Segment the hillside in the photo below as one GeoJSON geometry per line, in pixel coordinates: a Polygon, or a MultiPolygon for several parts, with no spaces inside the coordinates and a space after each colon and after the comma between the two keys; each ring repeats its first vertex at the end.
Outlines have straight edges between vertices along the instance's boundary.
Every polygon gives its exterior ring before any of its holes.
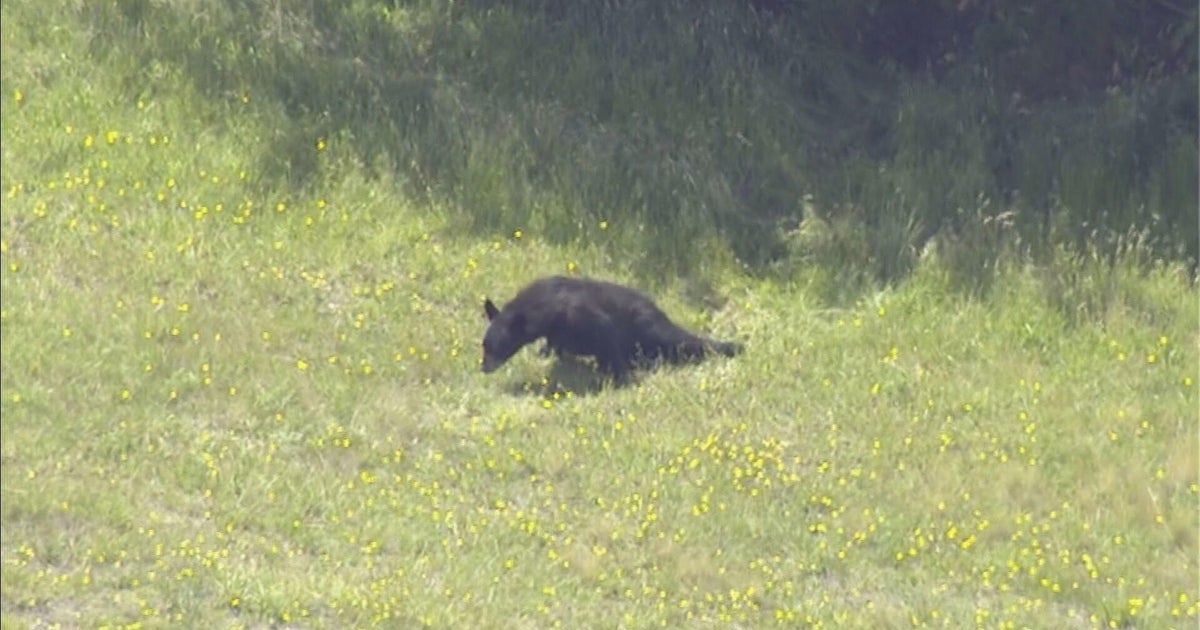
{"type": "MultiPolygon", "coordinates": [[[[327,3],[82,3],[0,4],[5,64],[0,71],[3,235],[0,239],[0,516],[0,621],[7,628],[781,627],[950,627],[1189,628],[1199,619],[1200,324],[1194,268],[1181,217],[1196,172],[1195,139],[1166,123],[1136,140],[1167,138],[1155,166],[1118,183],[1102,169],[1078,181],[1077,205],[1103,180],[1154,220],[1082,234],[1069,225],[1036,239],[1018,198],[984,195],[957,152],[911,157],[907,185],[933,177],[980,204],[942,229],[905,209],[932,207],[910,189],[856,178],[895,156],[844,153],[872,128],[847,126],[845,104],[902,92],[925,103],[944,90],[819,47],[803,63],[822,64],[826,89],[799,100],[768,54],[717,26],[764,20],[765,12],[714,14],[672,37],[650,38],[683,4],[596,3],[614,10],[561,15],[539,4],[327,3]],[[640,373],[632,386],[612,387],[581,362],[540,358],[530,347],[492,375],[479,372],[484,297],[504,302],[533,277],[554,273],[603,277],[644,288],[682,325],[746,344],[744,355],[640,373]],[[720,44],[691,92],[660,77],[696,62],[695,41],[720,44]],[[549,34],[577,21],[594,25],[613,45],[549,34]],[[839,198],[812,181],[829,172],[864,185],[839,198]]],[[[1117,96],[1097,116],[1145,118],[1117,96]]],[[[911,106],[934,128],[958,114],[911,106]]],[[[1080,140],[1060,155],[1084,155],[1095,148],[1080,140]]],[[[1117,151],[1094,158],[1116,168],[1117,151]]]]}

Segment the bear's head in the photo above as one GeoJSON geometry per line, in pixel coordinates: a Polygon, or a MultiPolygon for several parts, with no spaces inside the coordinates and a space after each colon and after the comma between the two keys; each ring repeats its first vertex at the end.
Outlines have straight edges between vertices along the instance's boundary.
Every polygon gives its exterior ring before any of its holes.
{"type": "Polygon", "coordinates": [[[530,341],[527,334],[525,314],[518,312],[501,312],[490,299],[485,299],[484,309],[489,322],[483,341],[483,353],[482,372],[487,373],[492,372],[504,364],[519,350],[530,341]]]}

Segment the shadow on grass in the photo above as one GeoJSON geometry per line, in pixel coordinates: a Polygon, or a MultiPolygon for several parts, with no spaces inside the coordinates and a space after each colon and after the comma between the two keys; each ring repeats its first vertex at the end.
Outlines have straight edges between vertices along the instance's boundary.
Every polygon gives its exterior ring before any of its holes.
{"type": "MultiPolygon", "coordinates": [[[[698,255],[723,243],[748,270],[762,272],[793,256],[785,234],[799,230],[810,198],[846,220],[864,251],[828,264],[865,266],[887,281],[905,278],[929,237],[945,229],[955,236],[974,207],[1021,192],[1013,227],[1023,239],[1095,241],[1096,230],[1119,232],[1139,224],[1171,254],[1197,260],[1196,78],[1194,56],[1160,80],[1145,73],[1133,95],[1098,89],[1078,105],[1051,101],[1003,105],[992,84],[934,84],[899,74],[830,33],[856,10],[818,10],[797,2],[795,10],[773,15],[719,0],[617,3],[328,1],[294,3],[235,0],[193,4],[130,0],[81,4],[82,27],[95,34],[89,52],[99,64],[128,64],[127,93],[149,101],[164,89],[163,72],[190,82],[202,99],[224,104],[214,123],[262,138],[253,172],[264,191],[283,183],[301,191],[323,185],[322,172],[337,155],[371,175],[394,177],[414,199],[444,206],[464,229],[489,237],[534,227],[547,242],[597,244],[646,278],[696,275],[698,255]],[[264,128],[250,131],[235,126],[246,115],[264,128]],[[318,139],[337,149],[319,154],[318,139]]],[[[967,75],[1014,58],[1006,47],[995,61],[988,56],[960,60],[967,75]]],[[[1057,32],[1019,48],[1024,55],[1063,46],[1057,32]]],[[[1159,31],[1153,22],[1120,33],[1128,45],[1159,31]]],[[[1115,60],[1086,63],[1098,77],[1110,74],[1115,60]]],[[[1001,92],[1025,94],[1038,85],[1019,81],[1001,92]]],[[[1173,9],[1153,19],[1179,21],[1173,9]]]]}
{"type": "Polygon", "coordinates": [[[506,392],[516,396],[537,396],[549,400],[560,398],[569,392],[574,396],[587,396],[600,393],[606,389],[623,388],[637,383],[636,371],[621,380],[615,380],[599,372],[593,362],[574,356],[563,356],[554,360],[550,370],[540,382],[511,382],[505,385],[506,392]]]}
{"type": "Polygon", "coordinates": [[[605,390],[615,390],[638,385],[642,375],[663,370],[684,369],[701,361],[695,360],[673,363],[663,360],[641,360],[620,380],[600,373],[592,360],[564,354],[555,360],[548,374],[539,382],[523,382],[513,381],[505,385],[505,390],[510,394],[516,396],[538,396],[548,400],[560,398],[568,393],[574,396],[587,396],[600,393],[605,390]]]}
{"type": "MultiPolygon", "coordinates": [[[[164,67],[174,70],[204,98],[227,105],[230,116],[261,115],[268,129],[252,170],[264,190],[282,183],[301,191],[318,185],[330,155],[343,152],[368,173],[394,176],[416,199],[445,204],[465,228],[491,236],[540,224],[538,236],[554,243],[587,242],[618,248],[634,269],[688,271],[698,242],[726,242],[745,260],[764,263],[771,253],[783,254],[774,219],[790,215],[799,180],[792,158],[782,160],[748,139],[726,142],[732,135],[709,121],[718,120],[753,137],[775,140],[776,129],[730,94],[754,94],[755,79],[738,64],[743,49],[727,42],[714,63],[697,46],[672,44],[671,34],[690,42],[702,35],[720,43],[729,22],[751,30],[781,56],[793,56],[801,38],[774,34],[749,12],[710,1],[703,34],[694,33],[688,4],[634,3],[623,9],[542,10],[538,3],[399,4],[381,0],[347,3],[320,1],[296,5],[228,0],[206,4],[202,14],[147,0],[88,6],[82,18],[98,34],[91,52],[100,60],[126,59],[137,68],[164,67]],[[320,138],[337,148],[326,155],[313,149],[320,138]],[[630,33],[618,47],[598,27],[609,33],[630,33]],[[676,99],[636,96],[658,92],[683,94],[676,99]],[[694,77],[673,82],[670,90],[659,86],[664,77],[694,77]]],[[[140,74],[130,79],[136,90],[151,92],[153,83],[140,74]]],[[[835,126],[813,122],[804,138],[835,126]]],[[[777,116],[796,127],[797,113],[788,109],[777,116]]]]}

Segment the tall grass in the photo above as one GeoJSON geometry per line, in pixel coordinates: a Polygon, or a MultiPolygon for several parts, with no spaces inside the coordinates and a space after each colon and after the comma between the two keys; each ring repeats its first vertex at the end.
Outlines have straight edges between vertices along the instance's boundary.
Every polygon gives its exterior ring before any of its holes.
{"type": "MultiPolygon", "coordinates": [[[[642,3],[561,7],[539,3],[473,4],[357,2],[346,3],[210,3],[193,6],[148,3],[90,4],[80,17],[98,58],[134,57],[148,71],[177,73],[204,97],[234,104],[248,97],[284,111],[294,123],[278,125],[260,154],[261,172],[304,187],[315,167],[302,150],[309,130],[343,138],[374,171],[394,173],[413,195],[461,209],[463,224],[483,233],[502,225],[531,227],[560,243],[589,241],[600,221],[610,222],[624,246],[619,255],[680,272],[718,246],[757,267],[786,254],[783,235],[804,219],[803,199],[809,195],[825,213],[846,212],[851,226],[883,248],[872,274],[897,279],[911,268],[911,256],[934,234],[970,223],[979,197],[1020,205],[1014,220],[1025,242],[1039,246],[1149,228],[1162,255],[1195,258],[1196,138],[1186,125],[1195,77],[1084,103],[1025,109],[974,81],[934,87],[865,65],[828,45],[819,22],[805,26],[728,4],[642,3]]],[[[131,76],[131,91],[153,91],[153,76],[131,76]]]]}

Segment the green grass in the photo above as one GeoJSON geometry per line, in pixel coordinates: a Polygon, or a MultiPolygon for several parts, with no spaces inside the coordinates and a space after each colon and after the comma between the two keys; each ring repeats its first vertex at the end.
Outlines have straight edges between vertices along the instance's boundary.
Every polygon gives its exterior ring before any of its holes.
{"type": "Polygon", "coordinates": [[[903,284],[830,299],[835,271],[807,267],[764,279],[713,256],[693,278],[648,286],[678,322],[748,344],[744,356],[640,375],[637,386],[607,390],[585,369],[522,353],[496,375],[479,374],[483,295],[504,300],[537,274],[576,273],[641,283],[646,275],[622,258],[621,224],[589,217],[590,244],[558,246],[527,224],[467,231],[456,208],[406,198],[407,187],[364,165],[352,138],[311,132],[287,159],[308,169],[304,187],[263,165],[264,139],[290,124],[284,113],[239,95],[211,99],[163,67],[157,94],[130,95],[121,68],[88,63],[85,32],[30,21],[27,7],[4,10],[0,265],[2,501],[0,616],[6,628],[678,627],[682,626],[1188,628],[1200,618],[1198,394],[1200,323],[1195,284],[1182,266],[1064,248],[1036,266],[1015,257],[995,265],[988,291],[959,292],[952,248],[926,252],[903,284]]]}

